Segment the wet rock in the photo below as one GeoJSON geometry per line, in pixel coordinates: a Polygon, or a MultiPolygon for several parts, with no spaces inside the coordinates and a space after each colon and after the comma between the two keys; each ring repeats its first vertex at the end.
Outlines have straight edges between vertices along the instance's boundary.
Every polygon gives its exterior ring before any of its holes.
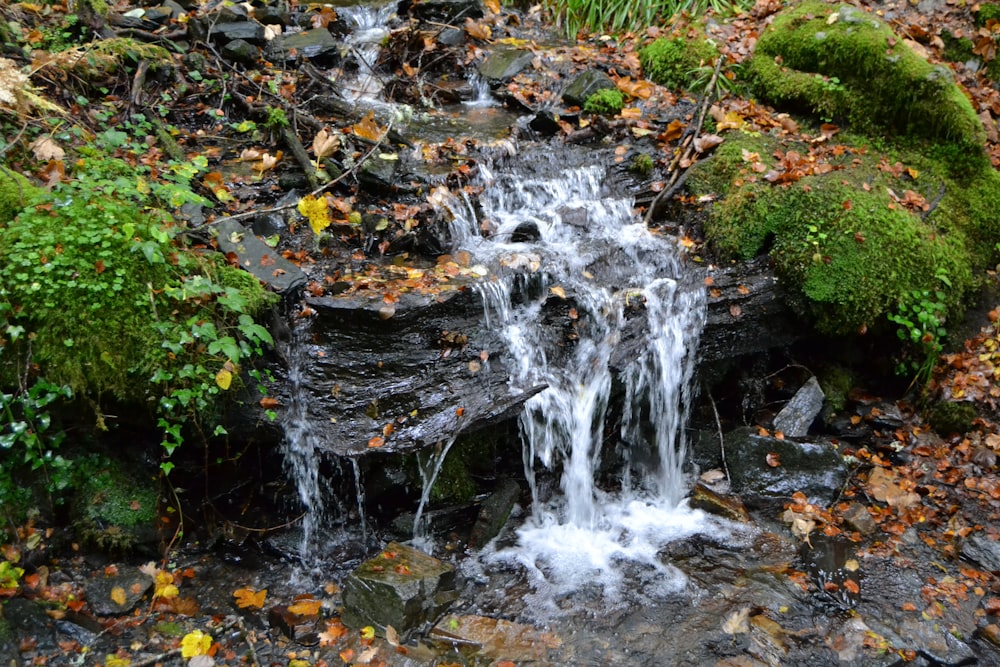
{"type": "Polygon", "coordinates": [[[358,180],[363,187],[370,192],[377,194],[384,194],[392,191],[395,183],[394,177],[398,161],[386,159],[376,155],[366,160],[361,166],[358,172],[358,180]]]}
{"type": "Polygon", "coordinates": [[[227,60],[241,64],[248,67],[254,65],[260,54],[260,49],[252,44],[242,39],[235,39],[225,44],[221,50],[221,55],[227,60]]]}
{"type": "Polygon", "coordinates": [[[94,613],[101,616],[119,615],[131,612],[154,583],[152,578],[133,567],[121,566],[117,575],[109,577],[98,578],[88,581],[85,587],[85,596],[94,613]]]}
{"type": "MultiPolygon", "coordinates": [[[[37,602],[18,597],[14,597],[3,604],[3,617],[12,637],[16,639],[33,638],[36,642],[32,650],[42,654],[57,650],[57,636],[54,620],[47,615],[43,606],[37,602]]],[[[34,664],[29,654],[22,653],[21,658],[25,662],[16,664],[34,664]]]]}
{"type": "Polygon", "coordinates": [[[485,16],[482,0],[422,0],[412,4],[409,9],[410,15],[422,21],[430,21],[454,25],[463,23],[466,18],[476,19],[485,16]]]}
{"type": "Polygon", "coordinates": [[[224,220],[214,227],[219,249],[223,253],[235,253],[240,267],[248,271],[280,294],[292,293],[305,285],[306,277],[300,268],[280,255],[277,251],[269,247],[238,222],[234,220],[224,220]]]}
{"type": "Polygon", "coordinates": [[[985,535],[973,535],[966,539],[962,546],[961,552],[961,556],[967,559],[977,563],[987,570],[995,572],[1000,572],[1000,542],[990,539],[985,535]]]}
{"type": "Polygon", "coordinates": [[[847,475],[846,465],[832,444],[825,442],[809,443],[758,435],[749,428],[741,428],[725,435],[726,456],[733,489],[751,509],[777,509],[797,491],[804,492],[811,502],[825,506],[832,502],[842,487],[847,475]]]}
{"type": "Polygon", "coordinates": [[[866,506],[857,502],[852,502],[843,516],[845,524],[849,529],[857,532],[863,536],[873,535],[878,527],[866,506]]]}
{"type": "Polygon", "coordinates": [[[807,573],[821,595],[827,596],[844,608],[854,608],[861,599],[862,572],[856,554],[856,547],[846,539],[839,537],[829,537],[821,533],[816,533],[807,541],[802,543],[800,555],[807,573]]]}
{"type": "Polygon", "coordinates": [[[555,115],[553,111],[545,109],[537,112],[529,122],[529,127],[538,134],[542,136],[553,136],[559,133],[561,129],[558,116],[555,115]]]}
{"type": "Polygon", "coordinates": [[[747,522],[751,521],[750,516],[740,499],[736,497],[723,495],[714,491],[703,484],[698,482],[692,490],[688,502],[690,507],[721,516],[734,521],[747,522]]]}
{"type": "Polygon", "coordinates": [[[541,631],[531,626],[504,620],[471,615],[449,615],[435,625],[430,634],[431,638],[439,643],[459,649],[465,652],[472,650],[477,654],[495,661],[505,660],[519,662],[546,661],[549,650],[558,648],[562,643],[559,637],[553,633],[541,631]]]}
{"type": "Polygon", "coordinates": [[[489,55],[479,68],[479,75],[492,83],[506,82],[527,67],[532,61],[534,57],[532,51],[520,49],[504,49],[496,51],[489,55]]]}
{"type": "Polygon", "coordinates": [[[592,69],[579,74],[567,87],[562,96],[563,102],[568,106],[574,106],[583,107],[584,103],[592,94],[605,89],[616,89],[616,84],[604,71],[592,69]]]}
{"type": "Polygon", "coordinates": [[[347,577],[343,594],[344,611],[343,619],[346,624],[353,627],[371,625],[383,632],[390,625],[403,637],[423,624],[440,616],[458,597],[455,567],[403,544],[391,541],[379,555],[365,562],[347,577]]]}
{"type": "Polygon", "coordinates": [[[774,428],[788,437],[803,437],[807,435],[809,428],[821,411],[825,397],[817,379],[813,375],[802,386],[776,416],[774,420],[774,428]]]}
{"type": "Polygon", "coordinates": [[[469,546],[473,548],[479,548],[487,544],[498,535],[505,525],[520,495],[521,490],[519,485],[513,480],[506,478],[501,481],[493,492],[483,503],[472,529],[469,540],[469,546]]]}
{"type": "Polygon", "coordinates": [[[290,35],[277,37],[269,43],[266,52],[268,58],[274,60],[289,60],[294,58],[293,54],[310,59],[314,59],[338,53],[341,47],[340,42],[325,28],[315,28],[290,35]]]}
{"type": "Polygon", "coordinates": [[[242,21],[233,23],[220,23],[211,27],[209,35],[213,40],[225,43],[239,39],[259,46],[263,46],[265,42],[263,26],[258,23],[251,21],[242,21]]]}

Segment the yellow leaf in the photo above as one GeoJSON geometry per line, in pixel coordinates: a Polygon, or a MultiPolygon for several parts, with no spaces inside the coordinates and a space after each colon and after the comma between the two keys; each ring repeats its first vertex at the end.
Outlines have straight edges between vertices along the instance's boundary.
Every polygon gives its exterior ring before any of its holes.
{"type": "Polygon", "coordinates": [[[370,640],[370,639],[374,639],[375,635],[374,627],[369,625],[362,628],[360,632],[362,638],[370,640]]]}
{"type": "Polygon", "coordinates": [[[106,656],[104,663],[104,667],[128,667],[131,663],[131,658],[120,657],[110,654],[106,656]]]}
{"type": "Polygon", "coordinates": [[[311,663],[306,660],[298,659],[290,659],[287,667],[311,667],[311,663]]]}
{"type": "Polygon", "coordinates": [[[112,590],[110,594],[111,600],[116,604],[120,606],[124,606],[126,602],[126,595],[125,590],[121,587],[116,586],[112,590]]]}
{"type": "Polygon", "coordinates": [[[318,614],[322,605],[321,600],[308,599],[304,599],[296,602],[288,607],[288,611],[294,614],[302,616],[313,616],[318,614]]]}
{"type": "Polygon", "coordinates": [[[232,380],[232,372],[224,368],[222,369],[216,374],[215,379],[217,386],[224,391],[230,388],[232,380]]]}
{"type": "Polygon", "coordinates": [[[262,608],[267,594],[267,589],[258,591],[248,588],[235,590],[233,595],[236,599],[236,603],[239,608],[262,608]]]}
{"type": "Polygon", "coordinates": [[[181,653],[183,658],[190,658],[195,656],[207,654],[212,644],[212,639],[211,635],[206,634],[200,630],[196,630],[182,637],[181,646],[181,653]]]}
{"type": "Polygon", "coordinates": [[[318,198],[312,195],[307,195],[298,202],[297,208],[300,213],[307,218],[314,234],[318,235],[331,224],[331,222],[328,211],[328,203],[325,197],[318,198]]]}
{"type": "Polygon", "coordinates": [[[557,296],[562,299],[567,299],[566,294],[564,288],[560,286],[554,286],[549,288],[549,290],[553,295],[557,296]]]}
{"type": "Polygon", "coordinates": [[[384,131],[375,121],[373,112],[369,112],[362,120],[352,126],[352,130],[354,134],[362,138],[375,142],[381,141],[384,131]]]}
{"type": "Polygon", "coordinates": [[[177,587],[173,582],[173,576],[169,573],[164,571],[160,571],[156,574],[155,583],[154,597],[168,599],[176,597],[180,594],[177,587]]]}
{"type": "Polygon", "coordinates": [[[499,14],[501,11],[501,5],[500,0],[485,0],[484,4],[489,11],[494,14],[499,14]]]}

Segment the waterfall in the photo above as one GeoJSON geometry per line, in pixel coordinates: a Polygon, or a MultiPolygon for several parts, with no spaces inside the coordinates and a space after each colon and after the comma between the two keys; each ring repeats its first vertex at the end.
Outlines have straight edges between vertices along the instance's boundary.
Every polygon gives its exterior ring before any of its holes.
{"type": "Polygon", "coordinates": [[[345,43],[357,65],[357,72],[354,78],[341,82],[342,92],[349,101],[366,101],[370,103],[379,102],[383,84],[375,69],[383,40],[389,33],[387,25],[396,12],[397,2],[362,4],[338,7],[336,11],[351,29],[345,43]]]}
{"type": "Polygon", "coordinates": [[[526,477],[534,500],[530,519],[518,531],[518,546],[497,556],[524,565],[538,584],[570,590],[597,582],[609,598],[618,595],[622,562],[638,563],[658,574],[657,585],[666,591],[681,584],[680,572],[656,559],[657,550],[666,542],[699,531],[704,515],[683,507],[685,442],[683,428],[689,405],[695,353],[706,310],[703,286],[682,263],[675,240],[648,231],[634,213],[632,200],[605,192],[606,169],[581,154],[576,166],[567,166],[567,158],[538,153],[522,158],[519,168],[491,172],[477,212],[468,200],[441,198],[451,215],[453,238],[498,278],[480,286],[489,325],[500,330],[506,341],[514,392],[545,384],[548,388],[527,401],[520,420],[526,477]],[[617,376],[613,369],[624,332],[637,318],[646,321],[638,351],[617,376]],[[610,396],[617,380],[625,387],[620,432],[606,433],[610,396]],[[480,220],[487,220],[493,231],[488,237],[480,236],[480,220]],[[558,476],[558,493],[540,481],[558,476]]]}

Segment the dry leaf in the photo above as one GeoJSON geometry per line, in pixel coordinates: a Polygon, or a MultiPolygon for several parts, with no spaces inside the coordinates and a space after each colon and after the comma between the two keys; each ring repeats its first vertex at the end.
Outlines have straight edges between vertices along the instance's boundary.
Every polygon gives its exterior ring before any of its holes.
{"type": "Polygon", "coordinates": [[[721,137],[714,134],[706,134],[695,139],[694,144],[695,151],[700,154],[705,152],[720,144],[725,140],[721,137]]]}
{"type": "Polygon", "coordinates": [[[313,616],[318,615],[322,605],[321,600],[309,599],[303,599],[297,601],[288,607],[288,611],[299,616],[313,616]]]}
{"type": "Polygon", "coordinates": [[[235,590],[233,594],[236,599],[237,608],[262,608],[267,594],[267,589],[263,589],[259,591],[255,591],[249,588],[235,590]]]}
{"type": "Polygon", "coordinates": [[[110,599],[119,606],[124,606],[126,602],[126,594],[124,588],[117,586],[112,588],[110,595],[110,599]]]}
{"type": "Polygon", "coordinates": [[[722,625],[723,631],[731,635],[741,634],[749,632],[749,627],[748,620],[750,611],[749,607],[735,611],[726,618],[722,625]]]}
{"type": "Polygon", "coordinates": [[[338,135],[330,133],[324,128],[315,135],[312,146],[315,154],[317,158],[327,157],[333,154],[339,146],[340,141],[338,135]]]}
{"type": "Polygon", "coordinates": [[[467,34],[474,39],[489,40],[492,36],[492,32],[490,27],[484,23],[477,23],[470,18],[466,18],[464,26],[467,34]]]}
{"type": "Polygon", "coordinates": [[[564,288],[560,286],[553,286],[549,288],[550,293],[560,298],[565,300],[567,297],[564,288]]]}
{"type": "Polygon", "coordinates": [[[65,151],[50,137],[44,136],[36,139],[30,146],[36,158],[41,161],[58,160],[62,160],[65,156],[65,151]]]}

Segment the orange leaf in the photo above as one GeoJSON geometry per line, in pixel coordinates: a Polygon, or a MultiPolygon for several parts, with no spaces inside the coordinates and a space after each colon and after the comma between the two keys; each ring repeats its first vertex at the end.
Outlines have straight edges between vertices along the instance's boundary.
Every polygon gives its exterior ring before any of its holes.
{"type": "Polygon", "coordinates": [[[322,605],[321,600],[309,599],[304,599],[296,602],[288,607],[288,611],[299,616],[313,616],[318,615],[322,605]]]}
{"type": "Polygon", "coordinates": [[[327,621],[326,630],[319,633],[320,645],[325,646],[331,645],[348,634],[348,630],[338,618],[327,621]]]}
{"type": "Polygon", "coordinates": [[[352,130],[354,134],[362,138],[375,142],[380,141],[383,135],[383,130],[375,121],[373,112],[369,112],[362,120],[352,126],[352,130]]]}
{"type": "Polygon", "coordinates": [[[843,587],[851,593],[855,595],[860,595],[860,589],[859,584],[855,581],[851,579],[848,579],[843,582],[843,587]]]}
{"type": "Polygon", "coordinates": [[[236,599],[237,608],[262,608],[267,594],[267,589],[263,589],[259,591],[255,591],[249,588],[235,590],[233,594],[236,599]]]}
{"type": "Polygon", "coordinates": [[[773,467],[780,467],[781,463],[779,454],[775,452],[769,452],[766,456],[766,461],[768,466],[773,467]]]}
{"type": "Polygon", "coordinates": [[[385,443],[385,439],[380,436],[375,436],[370,438],[367,444],[368,448],[377,448],[382,447],[385,443]]]}
{"type": "Polygon", "coordinates": [[[265,397],[259,400],[260,406],[265,409],[270,409],[275,408],[280,406],[280,402],[276,398],[270,397],[265,397]]]}

